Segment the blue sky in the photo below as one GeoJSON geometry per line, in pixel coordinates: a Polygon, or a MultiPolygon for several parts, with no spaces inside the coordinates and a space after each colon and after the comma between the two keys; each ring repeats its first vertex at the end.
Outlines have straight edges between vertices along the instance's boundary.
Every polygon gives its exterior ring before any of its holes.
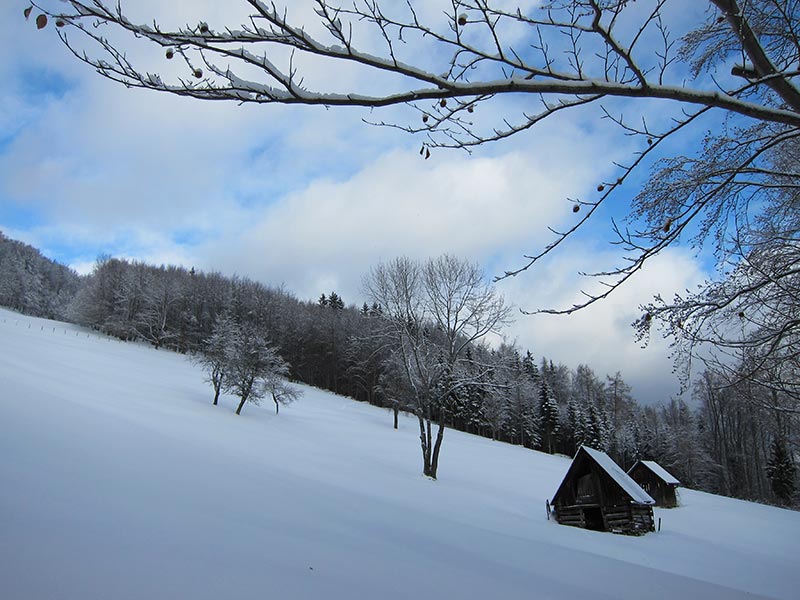
{"type": "MultiPolygon", "coordinates": [[[[394,130],[364,125],[363,118],[390,118],[399,112],[372,113],[359,109],[329,110],[313,107],[247,106],[201,102],[124,88],[103,79],[67,53],[50,28],[40,32],[22,17],[23,3],[0,6],[0,75],[5,84],[0,91],[0,229],[85,274],[99,253],[238,274],[293,291],[298,297],[311,299],[335,289],[347,302],[362,303],[361,279],[373,264],[402,254],[421,259],[447,252],[480,262],[490,276],[522,264],[521,255],[535,251],[550,237],[546,227],[564,228],[575,218],[567,198],[595,198],[597,183],[616,176],[612,161],[628,158],[633,142],[597,118],[597,111],[582,111],[546,122],[530,132],[474,152],[438,151],[427,162],[417,155],[421,140],[394,130]]],[[[650,401],[666,399],[677,390],[665,341],[656,338],[645,351],[636,344],[631,326],[640,305],[658,292],[668,296],[704,279],[704,267],[688,248],[677,248],[663,254],[610,300],[572,317],[519,317],[506,335],[524,348],[574,367],[587,362],[601,377],[620,369],[638,397],[650,401]]],[[[565,306],[578,298],[582,283],[575,273],[609,266],[619,255],[607,242],[612,209],[541,268],[499,285],[501,292],[518,307],[565,306]]],[[[206,0],[169,3],[170,15],[203,14],[221,21],[225,8],[206,0]]],[[[357,72],[316,72],[317,79],[339,87],[360,82],[357,72]]],[[[650,118],[665,119],[662,107],[653,107],[650,118]]],[[[625,194],[620,194],[613,207],[625,207],[625,194]]]]}

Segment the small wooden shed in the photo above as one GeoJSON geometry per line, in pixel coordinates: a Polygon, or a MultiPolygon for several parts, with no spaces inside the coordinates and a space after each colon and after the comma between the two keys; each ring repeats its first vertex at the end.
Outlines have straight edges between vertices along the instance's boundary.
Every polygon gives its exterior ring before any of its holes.
{"type": "Polygon", "coordinates": [[[631,478],[639,484],[656,502],[656,506],[667,508],[678,507],[676,488],[680,483],[675,477],[654,461],[640,460],[627,471],[631,478]]]}
{"type": "Polygon", "coordinates": [[[656,502],[605,453],[583,446],[577,452],[561,484],[552,499],[552,506],[557,521],[562,524],[595,530],[635,535],[640,535],[654,530],[653,506],[656,502]]]}

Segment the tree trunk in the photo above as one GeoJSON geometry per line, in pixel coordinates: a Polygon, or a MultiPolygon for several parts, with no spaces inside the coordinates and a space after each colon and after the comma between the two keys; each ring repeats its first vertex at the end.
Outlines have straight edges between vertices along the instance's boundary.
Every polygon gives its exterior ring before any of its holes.
{"type": "Polygon", "coordinates": [[[221,368],[218,372],[216,368],[215,368],[211,375],[212,384],[215,390],[215,394],[213,404],[214,406],[218,405],[218,400],[221,390],[224,378],[224,376],[221,371],[221,368]]]}
{"type": "MultiPolygon", "coordinates": [[[[426,435],[425,419],[421,414],[417,414],[418,418],[420,430],[420,435],[421,447],[423,458],[423,474],[426,476],[431,476],[430,471],[431,471],[430,450],[430,440],[428,435],[426,435]]],[[[427,431],[430,431],[429,426],[427,431]]]]}
{"type": "Polygon", "coordinates": [[[238,406],[235,415],[240,415],[242,409],[247,399],[247,395],[243,395],[238,406]]]}
{"type": "Polygon", "coordinates": [[[444,430],[445,430],[444,420],[442,417],[439,423],[437,435],[433,450],[433,454],[431,462],[431,471],[430,475],[433,479],[437,479],[438,464],[440,449],[443,439],[444,430]]]}
{"type": "Polygon", "coordinates": [[[393,405],[393,421],[394,429],[396,430],[398,429],[399,411],[399,402],[398,400],[394,400],[393,405]]]}
{"type": "Polygon", "coordinates": [[[273,393],[272,397],[275,404],[276,411],[276,415],[280,414],[279,413],[279,402],[276,396],[273,393]]]}

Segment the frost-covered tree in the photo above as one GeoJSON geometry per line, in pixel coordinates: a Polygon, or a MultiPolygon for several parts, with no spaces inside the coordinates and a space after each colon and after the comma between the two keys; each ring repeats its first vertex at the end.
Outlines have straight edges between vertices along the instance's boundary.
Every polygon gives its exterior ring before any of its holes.
{"type": "Polygon", "coordinates": [[[618,464],[627,470],[638,460],[643,458],[641,451],[641,434],[639,428],[638,419],[634,410],[626,420],[624,426],[615,430],[615,449],[613,455],[618,464]]]}
{"type": "Polygon", "coordinates": [[[0,305],[31,315],[49,318],[64,318],[68,313],[67,307],[78,291],[81,283],[81,278],[68,268],[44,257],[38,250],[26,244],[8,238],[0,231],[0,305]]]}
{"type": "Polygon", "coordinates": [[[241,413],[246,401],[258,405],[269,390],[263,385],[265,380],[282,362],[280,357],[267,338],[251,324],[238,327],[232,343],[228,348],[225,378],[223,384],[226,390],[239,397],[239,404],[236,408],[236,415],[241,413]]]}
{"type": "Polygon", "coordinates": [[[275,358],[270,367],[263,377],[261,384],[263,392],[267,395],[271,397],[275,405],[276,416],[278,415],[280,406],[289,404],[297,400],[303,395],[302,391],[288,382],[288,378],[290,375],[290,365],[278,355],[276,353],[275,358]]]}
{"type": "Polygon", "coordinates": [[[239,323],[230,328],[224,351],[224,371],[221,375],[222,388],[240,398],[235,414],[240,414],[246,402],[258,405],[265,395],[270,394],[275,402],[277,411],[279,403],[291,401],[296,398],[291,389],[281,384],[278,378],[289,372],[288,365],[280,356],[267,338],[251,323],[239,323]]]}
{"type": "Polygon", "coordinates": [[[226,380],[230,350],[235,344],[238,333],[236,325],[228,315],[220,315],[215,323],[213,332],[205,342],[200,352],[194,355],[193,360],[207,372],[207,381],[213,386],[214,392],[213,405],[218,405],[218,399],[226,380]]]}
{"type": "Polygon", "coordinates": [[[136,329],[140,337],[148,341],[158,348],[176,336],[178,328],[174,327],[178,319],[177,311],[183,296],[183,278],[178,275],[178,270],[174,267],[163,267],[157,268],[150,268],[147,273],[143,291],[143,305],[137,319],[136,329]]]}

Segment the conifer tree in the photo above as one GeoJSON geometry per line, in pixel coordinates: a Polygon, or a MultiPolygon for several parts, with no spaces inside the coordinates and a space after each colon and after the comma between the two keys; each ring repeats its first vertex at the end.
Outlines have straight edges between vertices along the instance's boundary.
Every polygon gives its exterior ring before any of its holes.
{"type": "Polygon", "coordinates": [[[785,440],[778,437],[773,440],[770,458],[767,467],[767,475],[770,481],[772,489],[775,495],[782,504],[789,505],[791,502],[796,488],[795,467],[787,450],[785,440]]]}
{"type": "Polygon", "coordinates": [[[586,426],[585,417],[581,408],[577,402],[571,397],[567,404],[566,426],[563,430],[563,438],[564,444],[568,453],[574,454],[580,446],[584,444],[586,439],[586,426]]]}
{"type": "Polygon", "coordinates": [[[559,409],[547,382],[544,378],[540,378],[539,401],[541,448],[550,454],[555,453],[555,444],[556,436],[559,430],[559,409]]]}
{"type": "Polygon", "coordinates": [[[345,305],[343,301],[339,295],[334,291],[329,294],[328,301],[328,305],[331,309],[336,310],[343,310],[345,305]]]}

